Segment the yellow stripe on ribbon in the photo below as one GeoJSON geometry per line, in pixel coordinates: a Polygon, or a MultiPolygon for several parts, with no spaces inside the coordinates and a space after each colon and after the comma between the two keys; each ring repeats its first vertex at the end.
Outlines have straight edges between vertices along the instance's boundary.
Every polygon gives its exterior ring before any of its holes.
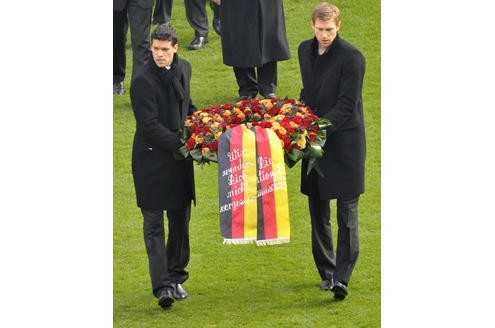
{"type": "Polygon", "coordinates": [[[285,170],[283,149],[280,140],[272,129],[266,129],[270,145],[270,150],[272,158],[272,167],[274,186],[277,230],[278,239],[290,237],[290,226],[288,202],[288,194],[286,176],[285,170]]]}

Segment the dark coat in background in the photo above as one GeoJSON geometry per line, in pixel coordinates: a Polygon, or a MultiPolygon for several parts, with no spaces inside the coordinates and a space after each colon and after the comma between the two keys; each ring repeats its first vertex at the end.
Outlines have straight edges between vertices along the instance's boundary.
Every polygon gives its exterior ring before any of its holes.
{"type": "Polygon", "coordinates": [[[176,53],[171,70],[157,67],[151,55],[144,68],[136,77],[130,89],[132,107],[136,121],[136,129],[133,146],[132,157],[132,169],[138,206],[145,209],[170,210],[182,209],[191,200],[195,201],[195,193],[193,163],[189,160],[176,160],[173,155],[183,144],[180,139],[179,130],[188,115],[196,110],[190,98],[191,65],[186,61],[179,58],[176,53]]]}
{"type": "Polygon", "coordinates": [[[290,53],[286,35],[284,13],[282,0],[222,0],[220,8],[220,17],[222,33],[221,38],[222,43],[223,61],[225,65],[237,67],[259,67],[269,62],[286,60],[290,58],[290,53]]]}
{"type": "Polygon", "coordinates": [[[124,9],[129,2],[134,2],[139,6],[144,9],[150,8],[153,7],[154,0],[113,0],[113,10],[116,11],[124,10],[124,9]]]}
{"type": "Polygon", "coordinates": [[[365,60],[360,51],[337,35],[326,53],[320,56],[317,55],[318,42],[315,38],[301,42],[298,51],[303,86],[300,99],[310,106],[318,117],[329,119],[333,125],[327,130],[327,139],[324,149],[324,156],[317,161],[325,177],[316,179],[314,174],[306,175],[308,161],[303,159],[301,177],[301,192],[310,196],[314,189],[314,184],[318,183],[319,193],[322,200],[357,196],[364,192],[364,176],[366,145],[363,112],[362,88],[365,71],[365,60]]]}

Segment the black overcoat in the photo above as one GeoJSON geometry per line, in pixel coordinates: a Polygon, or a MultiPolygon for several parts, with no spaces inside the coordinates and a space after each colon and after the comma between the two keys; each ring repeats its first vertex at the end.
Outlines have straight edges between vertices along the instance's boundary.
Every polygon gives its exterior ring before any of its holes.
{"type": "Polygon", "coordinates": [[[237,67],[259,67],[269,62],[286,60],[290,58],[290,52],[287,40],[283,4],[282,0],[222,0],[220,8],[220,17],[222,29],[222,33],[221,37],[222,45],[223,61],[225,65],[237,67]]]}
{"type": "Polygon", "coordinates": [[[195,201],[195,193],[193,163],[189,160],[178,160],[174,158],[174,154],[183,144],[180,139],[179,130],[187,115],[196,110],[190,98],[191,65],[186,61],[179,58],[176,54],[170,71],[163,71],[167,68],[158,68],[151,56],[143,69],[136,77],[131,86],[130,92],[132,107],[136,121],[136,126],[132,154],[132,170],[138,207],[149,209],[180,209],[191,200],[195,201]],[[175,87],[170,75],[163,74],[172,74],[176,78],[175,87]],[[165,79],[169,83],[163,83],[165,79]]]}
{"type": "Polygon", "coordinates": [[[311,175],[306,175],[308,161],[303,159],[301,177],[301,192],[307,195],[313,194],[315,188],[314,183],[318,184],[319,195],[322,200],[329,199],[353,197],[364,192],[364,176],[366,145],[363,112],[362,87],[365,71],[365,59],[358,49],[337,35],[326,53],[320,56],[317,55],[318,42],[315,38],[301,42],[298,51],[299,61],[303,85],[300,99],[313,109],[317,116],[329,119],[333,125],[327,130],[327,140],[324,148],[324,156],[317,161],[325,178],[316,179],[311,175]]]}

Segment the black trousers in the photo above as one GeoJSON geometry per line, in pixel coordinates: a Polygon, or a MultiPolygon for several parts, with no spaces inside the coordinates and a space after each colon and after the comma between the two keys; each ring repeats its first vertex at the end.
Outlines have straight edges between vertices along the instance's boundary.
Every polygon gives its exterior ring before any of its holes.
{"type": "Polygon", "coordinates": [[[153,15],[153,23],[156,24],[161,24],[165,23],[170,22],[172,11],[172,6],[173,0],[156,0],[153,15]]]}
{"type": "Polygon", "coordinates": [[[330,204],[329,200],[321,200],[317,195],[308,197],[312,231],[312,252],[315,263],[322,280],[333,279],[348,284],[359,254],[358,223],[358,204],[359,196],[348,199],[337,199],[337,212],[338,234],[336,257],[335,258],[330,219],[330,204]]]}
{"type": "Polygon", "coordinates": [[[206,9],[206,0],[184,0],[185,6],[186,16],[190,26],[194,29],[196,37],[207,37],[209,32],[208,25],[208,21],[206,9]]]}
{"type": "Polygon", "coordinates": [[[209,0],[210,6],[210,7],[212,10],[214,15],[214,19],[217,20],[221,19],[220,18],[220,6],[216,4],[211,0],[209,0]]]}
{"type": "Polygon", "coordinates": [[[239,89],[238,92],[240,96],[248,96],[254,98],[259,93],[264,96],[268,95],[270,93],[276,93],[277,79],[277,62],[273,61],[256,68],[256,72],[254,67],[245,68],[237,67],[233,67],[234,72],[239,89]]]}
{"type": "Polygon", "coordinates": [[[126,73],[126,54],[125,50],[127,29],[129,25],[131,37],[131,45],[133,53],[133,67],[131,79],[133,79],[138,71],[142,68],[148,59],[150,50],[150,42],[149,44],[152,8],[144,9],[137,5],[136,1],[129,1],[127,7],[121,11],[113,11],[113,82],[116,83],[123,81],[126,73]]]}
{"type": "Polygon", "coordinates": [[[167,286],[171,283],[183,283],[189,278],[189,274],[185,269],[189,262],[190,256],[189,233],[189,225],[191,210],[190,204],[183,209],[179,210],[167,210],[168,226],[168,236],[166,245],[165,243],[164,215],[163,210],[141,209],[144,218],[143,227],[144,239],[149,262],[149,271],[151,279],[153,294],[158,297],[158,291],[163,287],[167,286]]]}

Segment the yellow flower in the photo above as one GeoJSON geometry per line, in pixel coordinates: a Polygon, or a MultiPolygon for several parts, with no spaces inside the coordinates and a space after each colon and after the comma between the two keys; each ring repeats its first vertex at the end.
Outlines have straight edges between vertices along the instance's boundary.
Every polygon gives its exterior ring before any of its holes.
{"type": "Polygon", "coordinates": [[[300,149],[302,149],[306,148],[306,140],[307,132],[305,129],[300,137],[299,142],[298,140],[297,144],[300,149]]]}
{"type": "Polygon", "coordinates": [[[217,131],[219,132],[216,132],[214,136],[215,140],[218,140],[221,135],[222,135],[222,131],[217,131]]]}
{"type": "Polygon", "coordinates": [[[196,136],[195,139],[196,144],[202,144],[204,140],[202,137],[196,136]]]}
{"type": "Polygon", "coordinates": [[[281,107],[279,112],[282,114],[285,114],[289,112],[292,106],[292,104],[288,103],[285,104],[281,106],[283,107],[281,107]]]}
{"type": "Polygon", "coordinates": [[[281,126],[280,125],[278,122],[273,122],[272,125],[271,129],[275,131],[277,130],[281,133],[279,134],[286,134],[286,129],[281,126]]]}
{"type": "Polygon", "coordinates": [[[247,124],[246,124],[248,129],[250,129],[252,127],[252,123],[251,122],[247,122],[247,124]]]}
{"type": "Polygon", "coordinates": [[[298,124],[292,121],[290,121],[289,124],[292,128],[297,128],[298,126],[298,124]]]}
{"type": "Polygon", "coordinates": [[[203,147],[202,150],[202,155],[204,156],[210,151],[208,147],[203,147]]]}
{"type": "Polygon", "coordinates": [[[231,115],[231,111],[229,110],[225,110],[224,115],[228,117],[231,115]]]}
{"type": "Polygon", "coordinates": [[[284,115],[279,115],[281,114],[274,116],[269,119],[269,121],[274,122],[282,121],[285,117],[284,115]]]}
{"type": "Polygon", "coordinates": [[[270,99],[263,99],[259,101],[261,102],[259,103],[261,103],[265,106],[266,110],[267,108],[268,110],[273,108],[273,104],[270,99]]]}

